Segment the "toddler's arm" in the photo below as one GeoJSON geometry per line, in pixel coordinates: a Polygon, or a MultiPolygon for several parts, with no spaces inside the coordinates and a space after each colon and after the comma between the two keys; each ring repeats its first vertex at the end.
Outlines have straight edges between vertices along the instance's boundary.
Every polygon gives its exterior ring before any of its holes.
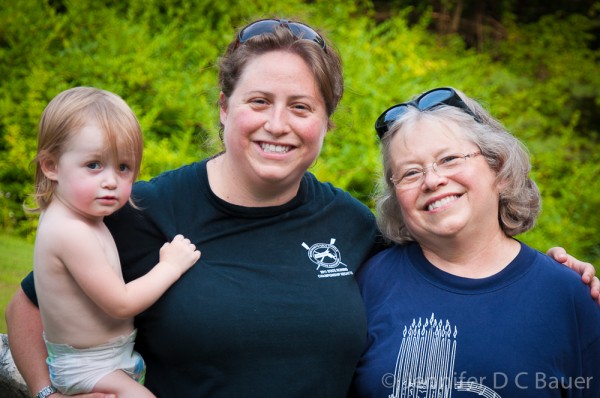
{"type": "Polygon", "coordinates": [[[160,262],[145,275],[137,279],[125,284],[121,275],[114,270],[102,249],[97,247],[97,242],[91,242],[87,239],[80,239],[79,244],[69,246],[70,254],[66,255],[64,261],[71,274],[82,289],[100,308],[112,317],[125,319],[132,317],[149,307],[200,258],[200,253],[192,243],[181,235],[177,235],[172,242],[164,244],[160,251],[160,262]]]}

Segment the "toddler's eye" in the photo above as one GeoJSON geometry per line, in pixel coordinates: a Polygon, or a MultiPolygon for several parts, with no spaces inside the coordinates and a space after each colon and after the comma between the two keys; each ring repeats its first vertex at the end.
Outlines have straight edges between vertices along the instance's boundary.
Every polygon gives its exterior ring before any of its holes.
{"type": "Polygon", "coordinates": [[[101,166],[100,162],[89,162],[86,167],[92,170],[97,170],[101,168],[101,166]]]}

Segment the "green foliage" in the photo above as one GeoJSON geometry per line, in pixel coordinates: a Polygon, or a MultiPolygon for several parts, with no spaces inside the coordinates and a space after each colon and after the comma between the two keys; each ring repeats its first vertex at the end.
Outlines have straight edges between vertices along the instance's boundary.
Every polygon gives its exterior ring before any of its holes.
{"type": "Polygon", "coordinates": [[[514,85],[505,91],[512,99],[498,112],[507,114],[500,119],[508,120],[513,131],[524,140],[532,152],[534,178],[540,187],[543,198],[543,209],[536,228],[522,237],[537,248],[544,248],[549,245],[563,245],[571,251],[597,263],[600,255],[600,215],[597,210],[600,206],[600,196],[597,191],[600,174],[600,134],[598,122],[600,101],[599,51],[590,49],[593,38],[589,33],[600,25],[596,20],[580,15],[572,15],[565,18],[554,16],[543,16],[537,23],[509,29],[509,36],[495,55],[499,58],[506,69],[516,77],[514,85]],[[513,115],[516,109],[521,109],[517,116],[513,115]]]}
{"type": "Polygon", "coordinates": [[[91,2],[26,0],[16,2],[0,1],[0,229],[32,236],[37,220],[25,216],[20,206],[32,190],[33,170],[29,163],[35,155],[36,127],[44,105],[60,91],[78,85],[92,85],[118,93],[129,103],[139,117],[146,138],[141,178],[147,178],[219,151],[217,61],[226,44],[234,37],[234,30],[255,18],[280,17],[303,20],[322,29],[344,60],[346,93],[334,118],[336,126],[328,135],[321,156],[312,169],[320,178],[347,190],[370,206],[375,183],[380,173],[379,147],[373,127],[374,119],[388,107],[435,86],[452,85],[478,99],[531,149],[534,173],[543,195],[543,211],[536,228],[520,237],[542,251],[553,245],[563,245],[575,256],[600,264],[600,196],[596,191],[600,171],[600,136],[599,132],[600,80],[597,43],[591,34],[599,29],[595,15],[549,15],[524,26],[508,11],[503,22],[505,39],[482,43],[483,53],[467,47],[459,35],[434,35],[428,29],[432,19],[423,6],[419,11],[420,21],[413,21],[415,8],[401,7],[402,1],[391,2],[383,19],[370,1],[318,0],[303,2],[260,1],[143,0],[91,2]]]}
{"type": "MultiPolygon", "coordinates": [[[[18,288],[22,279],[31,271],[33,262],[33,243],[25,241],[24,239],[8,235],[5,233],[0,233],[0,251],[2,254],[0,257],[0,314],[4,315],[7,304],[18,288]]],[[[0,333],[7,333],[6,325],[4,316],[0,316],[0,333]]]]}

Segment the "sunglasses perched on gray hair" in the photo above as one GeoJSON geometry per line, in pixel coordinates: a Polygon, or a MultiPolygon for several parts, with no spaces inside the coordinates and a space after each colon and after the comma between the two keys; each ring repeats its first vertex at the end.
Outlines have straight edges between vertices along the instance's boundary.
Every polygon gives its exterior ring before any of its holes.
{"type": "Polygon", "coordinates": [[[452,106],[461,109],[474,118],[477,122],[481,123],[481,121],[464,102],[455,90],[451,88],[445,87],[431,90],[424,93],[414,100],[405,103],[401,103],[393,106],[384,111],[378,118],[375,123],[375,128],[380,139],[382,139],[389,129],[392,124],[407,112],[409,105],[423,111],[432,109],[438,106],[445,105],[452,106]]]}
{"type": "Polygon", "coordinates": [[[291,31],[295,38],[312,41],[316,43],[324,50],[326,50],[326,43],[322,36],[309,26],[303,23],[290,21],[283,19],[263,19],[249,24],[240,31],[234,48],[236,49],[243,43],[253,37],[268,33],[274,33],[277,27],[285,27],[291,31]]]}

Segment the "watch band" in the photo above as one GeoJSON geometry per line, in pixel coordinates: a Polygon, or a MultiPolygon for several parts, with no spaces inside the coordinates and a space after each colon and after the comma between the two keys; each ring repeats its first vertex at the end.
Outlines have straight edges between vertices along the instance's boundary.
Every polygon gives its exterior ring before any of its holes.
{"type": "Polygon", "coordinates": [[[52,385],[48,385],[43,388],[37,393],[36,398],[45,398],[59,391],[54,387],[52,385]]]}

